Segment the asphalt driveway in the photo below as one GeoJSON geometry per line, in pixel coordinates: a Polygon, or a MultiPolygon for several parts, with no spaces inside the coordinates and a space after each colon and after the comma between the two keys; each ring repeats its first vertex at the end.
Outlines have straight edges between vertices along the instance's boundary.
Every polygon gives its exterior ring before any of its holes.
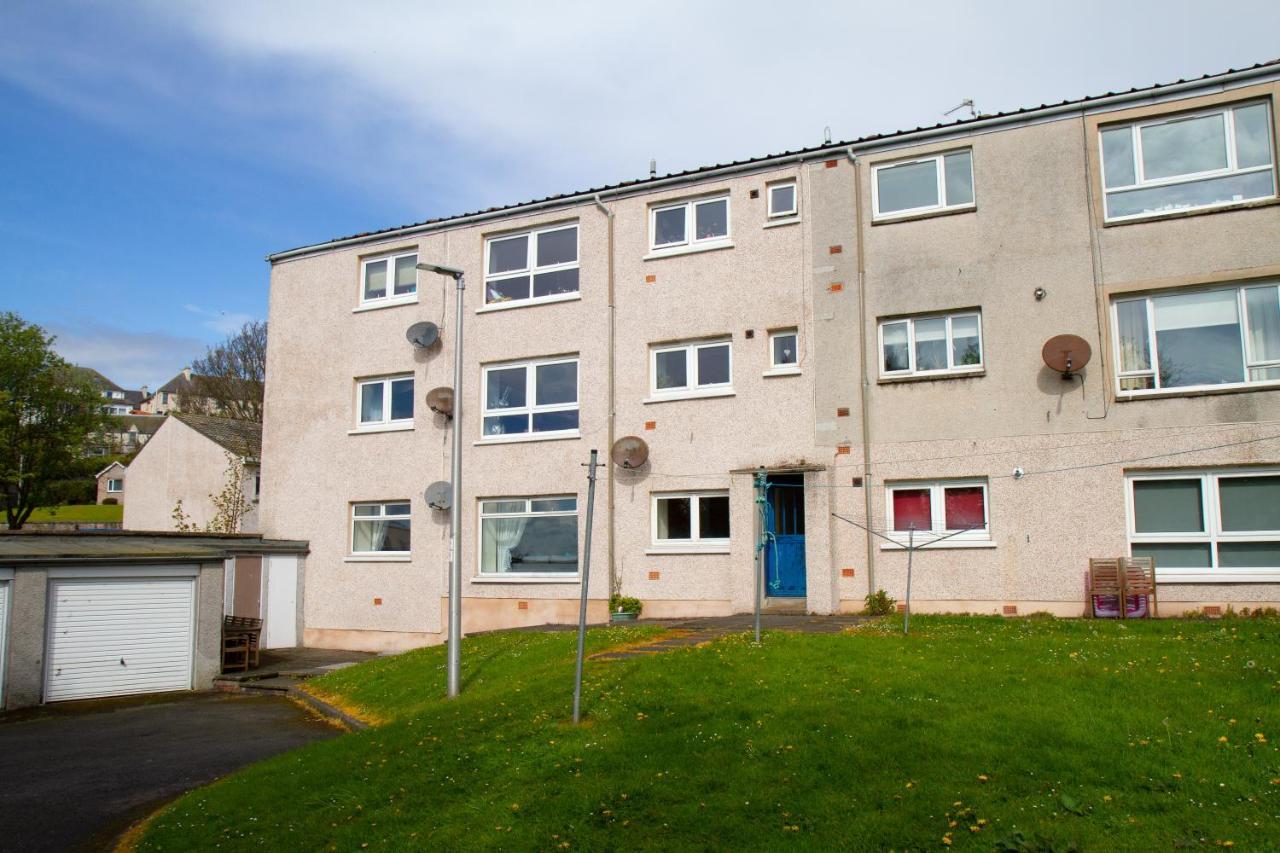
{"type": "Polygon", "coordinates": [[[337,736],[340,731],[292,702],[279,697],[208,693],[69,704],[0,716],[0,848],[27,851],[101,850],[133,823],[168,800],[247,765],[316,740],[337,736]]]}

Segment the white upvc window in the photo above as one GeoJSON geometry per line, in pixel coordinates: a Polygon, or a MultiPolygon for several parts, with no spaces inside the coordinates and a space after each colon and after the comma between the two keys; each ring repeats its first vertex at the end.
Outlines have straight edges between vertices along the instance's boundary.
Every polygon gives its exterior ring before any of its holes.
{"type": "Polygon", "coordinates": [[[799,212],[798,201],[798,186],[796,180],[789,180],[768,185],[766,189],[767,193],[768,216],[769,220],[789,218],[797,216],[799,212]]]}
{"type": "Polygon", "coordinates": [[[1280,283],[1268,282],[1257,284],[1114,299],[1111,305],[1118,391],[1121,395],[1138,395],[1174,391],[1275,385],[1280,382],[1280,283]]]}
{"type": "Polygon", "coordinates": [[[490,237],[485,242],[485,276],[484,299],[486,306],[500,305],[504,307],[563,300],[575,297],[579,292],[579,230],[576,224],[559,225],[513,234],[490,237]]]}
{"type": "Polygon", "coordinates": [[[798,330],[794,328],[771,330],[769,336],[770,368],[766,373],[775,375],[782,374],[799,373],[798,330]]]}
{"type": "Polygon", "coordinates": [[[1102,128],[1099,133],[1107,222],[1217,207],[1276,196],[1272,123],[1269,102],[1258,101],[1102,128]]]}
{"type": "Polygon", "coordinates": [[[652,398],[700,396],[711,396],[732,393],[732,346],[729,340],[713,341],[657,346],[651,348],[651,394],[652,398]]]}
{"type": "Polygon", "coordinates": [[[577,498],[573,496],[552,496],[548,497],[506,497],[481,500],[478,550],[479,576],[510,579],[575,576],[578,572],[578,521],[577,498]]]}
{"type": "Polygon", "coordinates": [[[123,479],[113,478],[107,480],[107,492],[112,493],[123,492],[123,479]]]}
{"type": "Polygon", "coordinates": [[[655,493],[651,495],[651,517],[652,545],[658,549],[727,551],[730,538],[729,492],[720,490],[673,493],[655,493]]]}
{"type": "Polygon", "coordinates": [[[650,209],[650,246],[653,251],[671,250],[689,247],[710,246],[727,242],[730,237],[730,200],[728,193],[711,198],[705,198],[655,206],[650,209]]]}
{"type": "Polygon", "coordinates": [[[406,499],[401,501],[356,503],[351,505],[351,551],[352,555],[405,556],[410,555],[410,504],[406,499]]]}
{"type": "Polygon", "coordinates": [[[1158,578],[1180,581],[1280,581],[1280,469],[1226,469],[1130,473],[1126,478],[1126,503],[1129,540],[1133,557],[1152,557],[1158,578]]]}
{"type": "Polygon", "coordinates": [[[880,164],[873,166],[872,186],[874,218],[880,220],[946,210],[961,210],[974,207],[975,201],[971,149],[964,149],[897,162],[880,164]]]}
{"type": "Polygon", "coordinates": [[[512,437],[543,438],[576,436],[579,429],[579,359],[573,357],[491,365],[482,369],[483,410],[482,415],[482,434],[484,440],[501,440],[512,437]]]}
{"type": "Polygon", "coordinates": [[[944,541],[958,544],[990,541],[988,501],[988,484],[986,478],[919,482],[886,483],[885,488],[888,537],[902,544],[925,544],[946,536],[944,541]]]}
{"type": "Polygon", "coordinates": [[[967,311],[941,315],[884,320],[879,323],[879,342],[881,354],[881,377],[891,377],[974,373],[983,370],[983,361],[980,311],[967,311]]]}
{"type": "Polygon", "coordinates": [[[362,259],[360,281],[360,307],[413,302],[417,300],[417,265],[418,255],[416,251],[362,259]]]}
{"type": "Polygon", "coordinates": [[[371,428],[394,427],[408,428],[412,426],[414,413],[414,379],[412,374],[399,375],[358,380],[356,399],[358,428],[371,428]]]}

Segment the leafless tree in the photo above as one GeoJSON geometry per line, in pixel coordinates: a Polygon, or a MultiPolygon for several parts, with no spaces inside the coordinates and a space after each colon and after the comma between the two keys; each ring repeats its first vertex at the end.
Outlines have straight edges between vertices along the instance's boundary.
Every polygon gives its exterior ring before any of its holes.
{"type": "Polygon", "coordinates": [[[263,421],[263,401],[266,363],[267,325],[266,321],[252,321],[220,343],[207,349],[206,355],[192,364],[193,394],[182,398],[183,411],[217,415],[257,423],[263,421]]]}

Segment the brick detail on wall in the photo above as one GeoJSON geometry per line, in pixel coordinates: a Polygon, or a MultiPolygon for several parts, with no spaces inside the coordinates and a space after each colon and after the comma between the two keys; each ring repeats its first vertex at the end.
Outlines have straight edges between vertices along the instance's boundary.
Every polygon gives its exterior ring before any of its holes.
{"type": "Polygon", "coordinates": [[[656,421],[646,421],[644,425],[644,430],[656,430],[656,421]]]}
{"type": "Polygon", "coordinates": [[[846,455],[850,454],[851,450],[850,446],[846,445],[841,445],[836,447],[836,455],[846,455]]]}
{"type": "Polygon", "coordinates": [[[1013,616],[1017,615],[1018,611],[1016,605],[1004,605],[1002,610],[1004,616],[1013,616]]]}
{"type": "Polygon", "coordinates": [[[829,254],[833,255],[837,254],[841,254],[843,250],[842,245],[833,245],[829,247],[829,254]]]}
{"type": "Polygon", "coordinates": [[[373,600],[373,606],[382,606],[382,597],[375,597],[373,600]]]}
{"type": "Polygon", "coordinates": [[[843,291],[843,282],[835,282],[828,285],[828,291],[832,293],[837,293],[843,291]]]}
{"type": "Polygon", "coordinates": [[[847,578],[851,578],[855,577],[855,569],[851,568],[842,568],[841,573],[842,577],[847,578]]]}
{"type": "Polygon", "coordinates": [[[529,605],[527,601],[517,601],[517,610],[528,610],[529,605]]]}
{"type": "Polygon", "coordinates": [[[836,168],[839,164],[838,159],[825,160],[824,164],[825,168],[836,168]]]}
{"type": "Polygon", "coordinates": [[[836,413],[838,417],[849,417],[850,413],[849,408],[845,407],[838,407],[836,413]]]}
{"type": "Polygon", "coordinates": [[[649,274],[645,276],[645,283],[652,283],[656,282],[656,274],[649,274]]]}
{"type": "Polygon", "coordinates": [[[648,579],[652,581],[653,580],[659,580],[661,572],[657,571],[648,571],[648,579]]]}

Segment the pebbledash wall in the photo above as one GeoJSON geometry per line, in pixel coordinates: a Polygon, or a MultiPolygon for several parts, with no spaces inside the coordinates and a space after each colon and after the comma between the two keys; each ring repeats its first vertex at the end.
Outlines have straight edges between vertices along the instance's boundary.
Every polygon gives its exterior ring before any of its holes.
{"type": "MultiPolygon", "coordinates": [[[[453,282],[419,271],[416,296],[380,306],[361,306],[361,260],[402,252],[466,270],[462,531],[464,631],[574,620],[579,578],[480,577],[478,524],[481,499],[576,495],[581,547],[588,452],[624,435],[641,435],[650,446],[649,462],[637,471],[602,468],[592,562],[590,617],[604,620],[611,574],[622,593],[643,599],[647,616],[727,614],[752,608],[755,533],[754,470],[801,473],[804,483],[806,610],[821,613],[859,609],[869,589],[904,593],[906,554],[897,544],[868,536],[836,514],[884,532],[890,525],[886,486],[960,481],[984,485],[989,534],[915,555],[912,604],[923,610],[1081,614],[1087,558],[1129,552],[1127,477],[1141,470],[1280,468],[1280,392],[1266,387],[1145,398],[1118,392],[1110,304],[1116,294],[1175,291],[1280,277],[1280,209],[1270,201],[1109,225],[1100,212],[1098,125],[1255,98],[1270,102],[1274,153],[1277,65],[1198,81],[772,158],[291,251],[273,255],[261,519],[265,536],[309,540],[304,615],[306,645],[393,650],[440,641],[445,630],[448,514],[427,507],[423,487],[448,477],[451,421],[423,404],[428,389],[452,384],[453,282]],[[505,362],[570,356],[578,358],[579,433],[550,440],[484,439],[480,416],[482,367],[505,362]],[[493,236],[570,223],[578,227],[579,294],[541,304],[485,306],[485,242],[493,236]],[[980,315],[983,366],[963,376],[883,377],[879,330],[883,321],[961,311],[980,315]],[[955,151],[971,151],[975,204],[962,209],[877,221],[872,190],[877,165],[955,151]],[[651,348],[674,342],[731,342],[732,392],[672,400],[651,392],[651,348]],[[730,542],[694,550],[655,545],[653,495],[710,491],[729,493],[730,542]],[[724,195],[729,198],[729,237],[694,251],[653,251],[650,240],[653,207],[724,195]],[[351,554],[353,503],[399,501],[411,506],[411,551],[395,558],[351,554]],[[378,431],[357,427],[357,380],[412,373],[415,402],[412,423],[378,431]],[[1041,345],[1063,332],[1086,338],[1094,357],[1078,377],[1066,381],[1041,363],[1041,345]],[[770,332],[798,331],[798,364],[773,370],[770,332]],[[798,215],[769,218],[770,186],[795,181],[798,215]],[[423,351],[405,341],[406,328],[425,319],[442,326],[441,342],[423,351]]],[[[1212,576],[1162,575],[1161,613],[1213,604],[1280,602],[1279,572],[1222,582],[1212,576]]]]}

